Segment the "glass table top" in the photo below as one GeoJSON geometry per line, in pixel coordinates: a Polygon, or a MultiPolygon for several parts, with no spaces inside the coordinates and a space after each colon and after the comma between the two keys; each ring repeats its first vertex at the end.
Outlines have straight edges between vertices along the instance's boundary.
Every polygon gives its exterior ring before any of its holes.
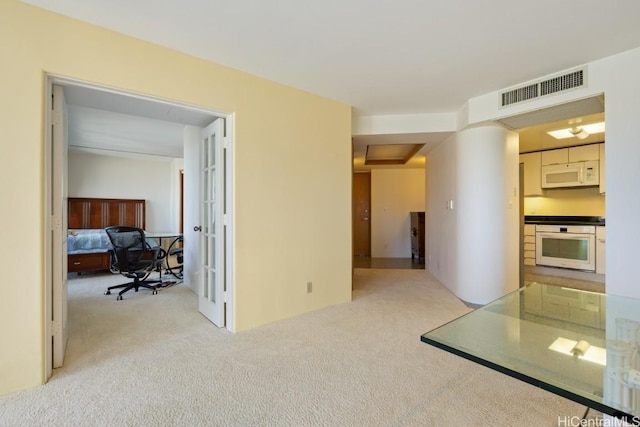
{"type": "Polygon", "coordinates": [[[640,346],[640,300],[532,282],[522,288],[478,309],[422,335],[422,341],[600,411],[640,426],[640,358],[637,351],[640,346]]]}

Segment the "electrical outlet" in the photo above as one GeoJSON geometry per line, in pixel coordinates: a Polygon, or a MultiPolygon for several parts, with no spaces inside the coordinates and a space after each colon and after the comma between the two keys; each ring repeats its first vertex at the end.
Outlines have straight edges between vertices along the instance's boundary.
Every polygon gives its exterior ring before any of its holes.
{"type": "Polygon", "coordinates": [[[307,293],[312,293],[312,282],[308,281],[310,282],[307,282],[307,293]]]}

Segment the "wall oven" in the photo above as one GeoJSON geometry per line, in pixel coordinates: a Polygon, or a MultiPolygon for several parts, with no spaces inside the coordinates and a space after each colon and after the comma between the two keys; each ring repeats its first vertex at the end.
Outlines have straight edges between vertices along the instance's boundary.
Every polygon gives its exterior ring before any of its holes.
{"type": "Polygon", "coordinates": [[[565,225],[536,225],[536,264],[539,265],[574,269],[588,271],[595,271],[595,226],[565,225]]]}

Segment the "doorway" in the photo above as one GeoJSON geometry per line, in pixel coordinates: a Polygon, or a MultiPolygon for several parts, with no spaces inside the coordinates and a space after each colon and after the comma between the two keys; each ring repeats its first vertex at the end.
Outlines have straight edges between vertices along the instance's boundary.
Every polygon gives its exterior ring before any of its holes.
{"type": "MultiPolygon", "coordinates": [[[[549,267],[546,260],[538,259],[538,248],[542,252],[536,240],[536,233],[540,226],[551,224],[561,225],[568,221],[572,225],[582,225],[603,232],[606,202],[604,177],[605,111],[603,94],[548,108],[501,119],[502,123],[519,134],[520,180],[520,286],[533,281],[545,283],[561,280],[564,286],[602,291],[606,289],[604,264],[586,269],[577,269],[570,266],[560,267],[549,267]],[[599,180],[594,185],[574,186],[558,185],[554,187],[542,183],[542,171],[546,168],[584,161],[595,162],[599,167],[599,180]]],[[[604,263],[605,258],[605,241],[593,245],[601,252],[594,257],[604,263]]]]}
{"type": "MultiPolygon", "coordinates": [[[[52,272],[64,270],[67,262],[67,252],[53,244],[55,236],[59,234],[66,242],[67,224],[62,220],[66,206],[65,193],[59,189],[68,178],[69,171],[66,166],[69,152],[65,149],[60,155],[54,154],[53,135],[47,132],[45,136],[45,147],[44,200],[45,206],[52,206],[45,213],[44,247],[45,265],[45,294],[44,315],[45,327],[44,344],[46,364],[45,368],[47,380],[51,376],[53,365],[51,355],[60,350],[56,348],[56,336],[64,332],[58,325],[62,324],[61,319],[66,319],[66,298],[62,298],[61,286],[66,286],[66,279],[63,284],[55,282],[52,272]],[[60,171],[62,177],[53,175],[52,171],[60,171]]],[[[229,178],[225,186],[229,191],[226,196],[228,202],[225,215],[232,217],[231,212],[233,196],[231,182],[233,163],[233,139],[231,133],[233,126],[229,123],[234,117],[230,114],[201,108],[168,100],[152,97],[53,75],[47,75],[45,85],[45,129],[50,129],[53,122],[54,114],[50,108],[54,87],[70,90],[99,97],[95,104],[109,105],[111,109],[104,110],[146,120],[153,119],[160,121],[158,114],[166,116],[170,110],[178,118],[174,122],[184,127],[193,127],[194,123],[208,118],[209,121],[226,122],[224,138],[225,150],[225,174],[222,181],[229,178]]],[[[180,199],[185,192],[176,189],[172,210],[184,203],[184,213],[200,212],[200,200],[180,199]]],[[[183,215],[176,212],[173,216],[176,220],[174,228],[184,228],[186,240],[200,240],[195,231],[193,236],[188,234],[195,225],[187,222],[188,214],[183,215]]],[[[227,258],[222,261],[223,266],[232,266],[233,248],[231,221],[229,221],[223,254],[227,258]]],[[[231,298],[227,298],[221,311],[228,320],[220,323],[232,332],[234,327],[232,322],[233,306],[231,298]]],[[[174,187],[199,187],[202,172],[198,169],[192,176],[191,182],[180,174],[180,183],[174,187]]],[[[230,270],[223,285],[227,291],[233,290],[232,275],[230,270]]],[[[202,283],[202,274],[197,273],[190,275],[202,283]]],[[[140,156],[146,153],[129,151],[128,155],[140,156]]],[[[153,149],[146,154],[154,156],[161,156],[164,154],[154,153],[153,149]]],[[[193,262],[191,266],[199,266],[201,262],[193,262]]],[[[74,117],[70,116],[69,121],[73,124],[74,117]]],[[[106,151],[118,151],[106,147],[106,151]]],[[[202,256],[198,249],[197,257],[202,256]]],[[[203,289],[201,284],[196,289],[203,289]]],[[[97,149],[94,145],[91,149],[97,149]]]]}

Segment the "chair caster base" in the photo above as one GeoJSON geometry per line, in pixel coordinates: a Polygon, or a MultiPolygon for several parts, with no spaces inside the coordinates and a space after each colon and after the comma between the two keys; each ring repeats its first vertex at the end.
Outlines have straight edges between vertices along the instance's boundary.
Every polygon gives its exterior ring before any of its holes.
{"type": "Polygon", "coordinates": [[[156,295],[158,293],[156,289],[155,288],[152,292],[152,295],[156,295]]]}
{"type": "Polygon", "coordinates": [[[104,292],[104,295],[110,295],[111,294],[110,290],[108,290],[104,292]]]}
{"type": "Polygon", "coordinates": [[[116,299],[117,300],[123,300],[123,299],[122,295],[118,295],[116,299]]]}

